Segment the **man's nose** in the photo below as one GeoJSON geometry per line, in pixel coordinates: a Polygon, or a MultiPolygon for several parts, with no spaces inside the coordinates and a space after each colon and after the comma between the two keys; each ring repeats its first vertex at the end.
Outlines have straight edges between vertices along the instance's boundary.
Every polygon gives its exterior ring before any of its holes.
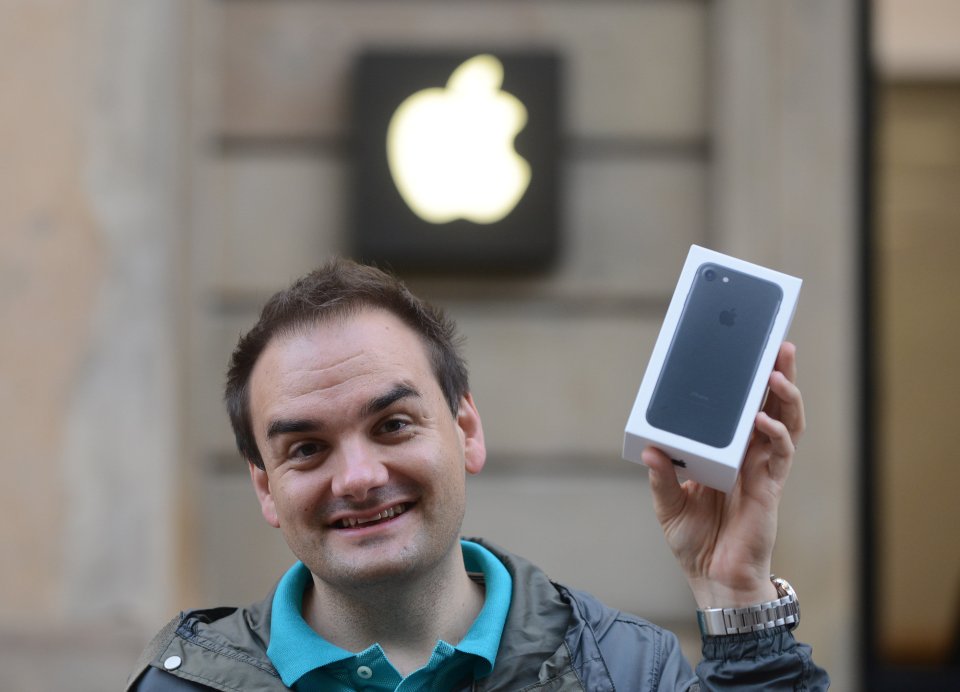
{"type": "Polygon", "coordinates": [[[336,461],[332,483],[332,491],[336,497],[347,497],[357,500],[363,500],[370,491],[386,484],[388,480],[388,472],[378,453],[377,446],[369,441],[357,440],[345,440],[336,452],[336,461]]]}

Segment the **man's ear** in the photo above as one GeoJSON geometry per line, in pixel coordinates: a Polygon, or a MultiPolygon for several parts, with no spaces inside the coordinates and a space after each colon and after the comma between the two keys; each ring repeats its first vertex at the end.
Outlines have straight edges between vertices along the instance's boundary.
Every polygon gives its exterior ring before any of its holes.
{"type": "Polygon", "coordinates": [[[480,416],[471,394],[467,393],[461,399],[457,417],[457,423],[460,433],[464,450],[465,464],[466,471],[471,474],[476,474],[480,472],[485,464],[486,454],[483,431],[480,416]]]}
{"type": "Polygon", "coordinates": [[[249,470],[253,486],[259,500],[262,514],[268,523],[275,528],[279,528],[280,524],[270,488],[269,478],[265,470],[248,461],[249,470]]]}

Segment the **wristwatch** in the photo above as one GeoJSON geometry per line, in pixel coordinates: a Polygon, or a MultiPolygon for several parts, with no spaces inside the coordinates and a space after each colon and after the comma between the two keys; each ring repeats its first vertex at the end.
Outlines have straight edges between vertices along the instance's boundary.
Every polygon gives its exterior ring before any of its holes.
{"type": "Polygon", "coordinates": [[[702,635],[717,636],[747,633],[785,625],[790,631],[799,624],[800,616],[799,603],[794,589],[783,579],[771,575],[771,580],[776,588],[779,597],[775,600],[738,608],[712,608],[697,611],[698,624],[702,635]]]}

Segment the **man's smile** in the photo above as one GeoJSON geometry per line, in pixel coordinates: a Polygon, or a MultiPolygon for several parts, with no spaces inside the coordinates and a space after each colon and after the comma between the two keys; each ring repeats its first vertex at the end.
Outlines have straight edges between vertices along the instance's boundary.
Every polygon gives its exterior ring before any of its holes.
{"type": "Polygon", "coordinates": [[[363,515],[356,515],[341,517],[332,522],[332,527],[340,529],[349,529],[364,526],[372,525],[393,519],[407,511],[413,505],[410,503],[401,503],[381,510],[363,515]]]}

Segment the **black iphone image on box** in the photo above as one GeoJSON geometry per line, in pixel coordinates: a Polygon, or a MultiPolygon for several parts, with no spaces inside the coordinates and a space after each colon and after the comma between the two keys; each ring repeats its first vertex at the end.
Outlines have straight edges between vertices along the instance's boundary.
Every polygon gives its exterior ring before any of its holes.
{"type": "Polygon", "coordinates": [[[705,263],[699,267],[686,301],[646,413],[647,422],[655,427],[718,448],[726,447],[732,442],[738,422],[783,297],[782,288],[773,282],[712,263],[705,263]]]}

